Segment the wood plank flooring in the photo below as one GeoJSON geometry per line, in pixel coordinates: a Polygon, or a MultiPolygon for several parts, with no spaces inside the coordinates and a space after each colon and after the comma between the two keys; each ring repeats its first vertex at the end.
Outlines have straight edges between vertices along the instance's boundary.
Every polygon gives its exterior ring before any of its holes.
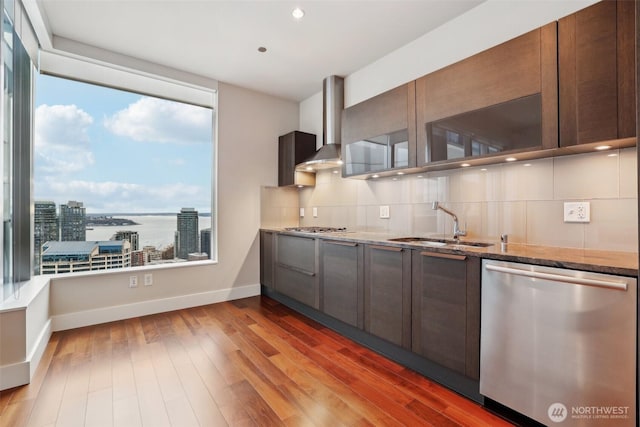
{"type": "Polygon", "coordinates": [[[300,315],[266,296],[251,298],[148,316],[78,329],[54,333],[31,384],[0,392],[0,426],[127,426],[387,426],[505,426],[510,424],[470,401],[300,315]]]}

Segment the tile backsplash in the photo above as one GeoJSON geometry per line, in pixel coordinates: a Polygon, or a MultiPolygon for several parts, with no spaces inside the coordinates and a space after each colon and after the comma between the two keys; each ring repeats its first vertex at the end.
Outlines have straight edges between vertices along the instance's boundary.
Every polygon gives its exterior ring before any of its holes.
{"type": "Polygon", "coordinates": [[[638,251],[637,169],[636,147],[618,150],[502,164],[369,180],[345,179],[331,170],[318,172],[315,187],[300,189],[264,187],[262,193],[262,226],[312,225],[341,226],[360,231],[384,231],[400,235],[433,234],[451,237],[453,225],[450,217],[443,212],[431,210],[432,201],[437,201],[457,215],[469,238],[498,239],[501,233],[507,233],[511,242],[580,248],[628,251],[638,251]],[[591,223],[564,223],[563,206],[565,201],[586,201],[591,203],[591,223]],[[391,213],[388,219],[380,218],[380,206],[388,206],[391,213]],[[299,217],[299,207],[305,208],[305,217],[299,217]],[[312,207],[317,207],[318,217],[312,215],[312,207]]]}

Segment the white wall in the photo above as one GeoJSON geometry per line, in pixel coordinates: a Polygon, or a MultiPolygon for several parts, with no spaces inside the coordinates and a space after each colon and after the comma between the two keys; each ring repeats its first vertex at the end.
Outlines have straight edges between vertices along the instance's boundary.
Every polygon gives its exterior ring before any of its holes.
{"type": "Polygon", "coordinates": [[[196,305],[259,293],[259,250],[258,231],[260,224],[260,186],[277,185],[277,137],[297,128],[299,119],[296,103],[219,82],[218,90],[218,184],[218,263],[186,266],[153,270],[153,287],[128,288],[129,274],[139,274],[139,284],[144,272],[137,271],[80,276],[55,279],[51,285],[51,310],[54,331],[97,322],[196,305]]]}
{"type": "MultiPolygon", "coordinates": [[[[597,0],[518,0],[488,0],[468,12],[415,40],[380,59],[345,77],[345,108],[353,105],[385,91],[403,84],[518,36],[597,2],[597,0]]],[[[322,95],[315,94],[300,103],[300,130],[321,135],[322,125],[322,95]]]]}

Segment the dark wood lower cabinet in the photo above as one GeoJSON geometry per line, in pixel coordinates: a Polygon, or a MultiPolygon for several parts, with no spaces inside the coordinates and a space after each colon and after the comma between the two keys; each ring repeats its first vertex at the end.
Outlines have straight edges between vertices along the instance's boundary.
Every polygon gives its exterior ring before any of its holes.
{"type": "Polygon", "coordinates": [[[473,379],[479,379],[480,307],[480,258],[413,250],[412,262],[413,277],[412,318],[412,350],[421,356],[473,379]]]}
{"type": "Polygon", "coordinates": [[[275,276],[274,281],[276,291],[316,309],[319,309],[319,287],[317,271],[317,240],[312,238],[278,234],[276,244],[275,276]]]}
{"type": "Polygon", "coordinates": [[[364,254],[365,261],[364,312],[364,323],[365,331],[399,346],[411,349],[411,251],[403,248],[390,246],[365,245],[364,254]]]}
{"type": "Polygon", "coordinates": [[[275,253],[275,234],[271,231],[260,231],[260,283],[265,286],[272,288],[274,287],[274,275],[275,253]]]}
{"type": "Polygon", "coordinates": [[[327,240],[322,240],[320,247],[320,280],[321,286],[320,299],[321,311],[348,324],[363,329],[363,314],[364,281],[363,268],[363,245],[355,242],[350,242],[327,240]]]}

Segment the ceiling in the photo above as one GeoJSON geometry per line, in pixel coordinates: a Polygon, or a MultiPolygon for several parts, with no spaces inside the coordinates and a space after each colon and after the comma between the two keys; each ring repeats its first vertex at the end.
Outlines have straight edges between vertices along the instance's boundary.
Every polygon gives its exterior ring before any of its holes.
{"type": "Polygon", "coordinates": [[[38,0],[38,8],[49,34],[154,63],[293,100],[300,101],[320,91],[323,78],[334,74],[345,77],[483,2],[483,0],[419,0],[303,1],[273,0],[251,1],[185,0],[38,0]],[[290,13],[297,6],[305,10],[305,16],[297,22],[290,13]],[[267,47],[266,53],[257,52],[260,46],[267,47]]]}

